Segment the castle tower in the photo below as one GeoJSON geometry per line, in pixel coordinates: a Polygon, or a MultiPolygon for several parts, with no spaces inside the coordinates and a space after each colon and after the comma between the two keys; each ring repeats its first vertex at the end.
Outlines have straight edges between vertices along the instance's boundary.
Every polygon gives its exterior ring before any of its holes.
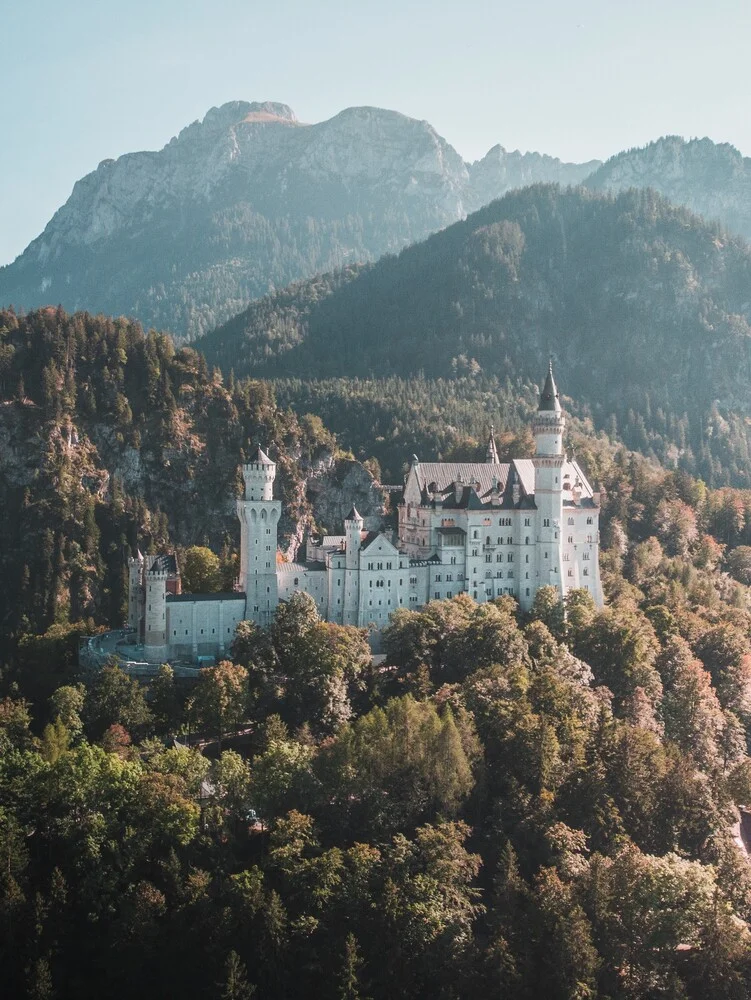
{"type": "Polygon", "coordinates": [[[533,461],[535,469],[535,501],[537,509],[537,586],[554,585],[562,594],[562,546],[560,534],[562,529],[563,495],[562,476],[564,462],[563,439],[565,420],[553,374],[551,361],[540,397],[538,409],[532,421],[532,428],[536,442],[536,449],[533,461]]]}
{"type": "Polygon", "coordinates": [[[237,511],[241,526],[240,573],[240,584],[246,594],[246,618],[262,625],[270,624],[277,607],[278,595],[276,563],[278,524],[281,513],[281,502],[273,500],[273,485],[276,473],[276,466],[259,446],[254,460],[243,466],[244,496],[237,501],[237,511]]]}
{"type": "Polygon", "coordinates": [[[167,626],[166,615],[167,580],[169,575],[169,569],[162,557],[152,557],[151,566],[147,565],[145,574],[144,613],[145,624],[144,629],[144,646],[146,659],[150,662],[161,662],[168,658],[167,626]]]}
{"type": "Polygon", "coordinates": [[[363,519],[354,505],[344,522],[345,532],[345,571],[343,617],[343,625],[357,625],[359,616],[359,590],[361,535],[364,523],[363,519]]]}

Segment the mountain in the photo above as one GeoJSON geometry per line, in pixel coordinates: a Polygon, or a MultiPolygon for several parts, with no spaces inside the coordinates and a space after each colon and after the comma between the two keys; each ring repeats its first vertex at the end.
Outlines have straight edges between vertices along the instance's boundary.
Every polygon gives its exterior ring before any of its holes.
{"type": "Polygon", "coordinates": [[[600,166],[586,181],[587,186],[597,190],[621,191],[633,187],[651,187],[673,202],[684,206],[708,219],[720,221],[731,231],[751,239],[751,159],[743,157],[739,151],[728,143],[717,144],[706,138],[687,141],[680,136],[666,136],[643,147],[621,152],[600,166]]]}
{"type": "Polygon", "coordinates": [[[573,187],[537,186],[513,192],[427,240],[378,263],[301,283],[264,299],[197,343],[209,362],[236,373],[296,380],[425,376],[426,380],[494,376],[501,382],[539,377],[552,353],[564,392],[588,406],[597,426],[671,465],[679,464],[713,482],[751,483],[751,433],[747,424],[751,370],[751,247],[646,189],[613,195],[573,187]]]}
{"type": "Polygon", "coordinates": [[[497,145],[482,160],[470,165],[428,124],[391,111],[368,107],[350,108],[321,124],[303,125],[286,104],[234,102],[210,110],[204,119],[184,129],[160,151],[132,153],[100,163],[97,169],[77,182],[68,201],[57,211],[45,229],[14,262],[0,269],[0,303],[26,309],[46,304],[135,316],[145,324],[192,338],[229,318],[254,299],[296,280],[351,262],[372,260],[425,237],[513,187],[544,179],[578,184],[596,164],[567,164],[540,154],[508,153],[497,145]]]}

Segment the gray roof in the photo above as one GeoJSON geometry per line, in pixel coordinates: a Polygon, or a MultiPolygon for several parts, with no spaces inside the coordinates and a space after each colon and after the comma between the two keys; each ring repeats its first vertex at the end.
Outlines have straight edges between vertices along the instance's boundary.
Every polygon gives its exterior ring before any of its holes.
{"type": "MultiPolygon", "coordinates": [[[[510,467],[509,463],[420,463],[414,467],[417,474],[420,488],[425,489],[436,483],[433,492],[444,492],[450,488],[459,480],[468,485],[474,485],[477,492],[482,496],[492,489],[494,478],[497,482],[499,490],[503,489],[508,478],[510,467]]],[[[534,493],[534,465],[530,459],[518,459],[513,461],[527,493],[534,493]]]]}
{"type": "Polygon", "coordinates": [[[185,603],[215,601],[240,601],[245,602],[246,598],[245,593],[237,592],[231,592],[201,593],[186,593],[177,595],[171,594],[166,594],[166,601],[169,603],[185,603]]]}
{"type": "Polygon", "coordinates": [[[288,573],[304,573],[325,571],[326,567],[323,562],[309,562],[305,563],[287,562],[279,562],[277,565],[277,572],[288,573]]]}
{"type": "Polygon", "coordinates": [[[359,513],[354,505],[353,505],[350,511],[346,517],[344,521],[363,521],[362,517],[359,513]]]}
{"type": "Polygon", "coordinates": [[[157,556],[150,567],[147,573],[166,573],[170,575],[177,575],[178,570],[176,557],[174,553],[170,553],[157,556]]]}
{"type": "Polygon", "coordinates": [[[256,457],[255,458],[255,462],[266,465],[272,465],[274,464],[268,456],[262,449],[259,444],[256,457]]]}
{"type": "Polygon", "coordinates": [[[561,408],[558,391],[554,380],[551,360],[545,382],[541,393],[538,410],[546,412],[560,412],[561,408]]]}

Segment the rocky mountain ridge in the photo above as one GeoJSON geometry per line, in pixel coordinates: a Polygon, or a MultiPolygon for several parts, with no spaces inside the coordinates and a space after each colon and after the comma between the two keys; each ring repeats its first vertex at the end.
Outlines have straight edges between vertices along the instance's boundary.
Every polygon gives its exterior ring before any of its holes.
{"type": "Polygon", "coordinates": [[[643,147],[621,152],[598,167],[585,182],[586,186],[596,190],[622,191],[633,187],[654,189],[674,203],[685,207],[709,220],[719,221],[732,232],[751,240],[751,158],[745,157],[729,143],[715,143],[706,138],[688,140],[675,135],[663,137],[643,147]]]}
{"type": "Polygon", "coordinates": [[[192,337],[227,319],[250,301],[291,282],[351,262],[373,260],[437,231],[511,188],[542,180],[578,183],[598,164],[568,164],[541,154],[509,153],[498,145],[478,162],[469,165],[428,123],[380,108],[352,107],[314,126],[300,123],[287,104],[234,101],[209,111],[202,121],[187,126],[160,151],[131,153],[100,163],[97,169],[77,182],[70,197],[21,256],[0,271],[0,302],[25,309],[48,303],[116,314],[134,315],[144,323],[192,337]]]}

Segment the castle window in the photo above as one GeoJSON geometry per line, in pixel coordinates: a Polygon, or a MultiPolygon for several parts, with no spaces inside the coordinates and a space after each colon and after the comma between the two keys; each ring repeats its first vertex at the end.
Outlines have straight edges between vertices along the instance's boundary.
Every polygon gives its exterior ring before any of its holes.
{"type": "Polygon", "coordinates": [[[416,585],[417,581],[417,577],[415,576],[411,576],[409,581],[411,585],[416,585]]]}
{"type": "Polygon", "coordinates": [[[526,595],[527,597],[530,596],[530,588],[526,588],[526,595]]]}
{"type": "Polygon", "coordinates": [[[587,567],[584,567],[583,570],[583,576],[588,576],[588,572],[589,572],[587,567]]]}
{"type": "Polygon", "coordinates": [[[510,535],[507,539],[507,544],[509,544],[509,545],[513,544],[513,539],[510,535]]]}
{"type": "Polygon", "coordinates": [[[491,563],[492,561],[492,554],[488,553],[487,555],[486,553],[485,559],[486,563],[491,563]]]}
{"type": "Polygon", "coordinates": [[[399,581],[399,586],[401,587],[403,584],[403,579],[400,578],[399,581]]]}
{"type": "Polygon", "coordinates": [[[589,552],[585,551],[582,556],[583,560],[589,560],[590,556],[589,552]]]}
{"type": "Polygon", "coordinates": [[[383,568],[383,564],[382,562],[378,562],[377,564],[377,568],[378,570],[382,570],[383,568]]]}
{"type": "Polygon", "coordinates": [[[512,579],[514,578],[514,574],[513,570],[509,570],[507,575],[508,579],[512,579]]]}
{"type": "Polygon", "coordinates": [[[529,540],[529,536],[525,536],[525,545],[529,545],[530,544],[529,540]]]}
{"type": "Polygon", "coordinates": [[[189,633],[187,629],[186,628],[185,632],[186,637],[189,633]]]}
{"type": "Polygon", "coordinates": [[[294,586],[298,586],[299,582],[299,578],[295,577],[297,578],[294,578],[294,586]]]}
{"type": "Polygon", "coordinates": [[[590,543],[592,542],[592,536],[591,534],[587,536],[587,542],[590,543]]]}
{"type": "Polygon", "coordinates": [[[550,526],[550,522],[549,518],[544,518],[543,521],[543,527],[548,527],[550,526]]]}
{"type": "Polygon", "coordinates": [[[479,537],[479,531],[477,530],[473,530],[473,534],[472,535],[473,539],[478,539],[479,537]]]}
{"type": "Polygon", "coordinates": [[[528,553],[525,557],[525,561],[528,565],[529,561],[529,557],[528,553]]]}
{"type": "MultiPolygon", "coordinates": [[[[487,535],[489,536],[486,536],[486,545],[490,546],[492,544],[491,541],[491,536],[487,535]]],[[[500,544],[500,540],[499,538],[499,542],[500,544]]]]}
{"type": "Polygon", "coordinates": [[[586,525],[592,525],[593,523],[593,518],[591,517],[587,517],[586,523],[588,524],[586,525]]]}
{"type": "Polygon", "coordinates": [[[573,577],[573,569],[569,568],[568,571],[568,575],[569,577],[573,577]]]}
{"type": "Polygon", "coordinates": [[[524,524],[526,525],[524,526],[530,526],[530,520],[529,518],[525,518],[524,524]]]}
{"type": "Polygon", "coordinates": [[[441,582],[441,574],[437,574],[435,577],[435,582],[441,582]]]}
{"type": "Polygon", "coordinates": [[[513,553],[509,553],[507,559],[508,562],[513,562],[514,560],[514,558],[513,553]]]}
{"type": "Polygon", "coordinates": [[[440,593],[439,591],[435,591],[434,594],[435,599],[440,599],[440,593]]]}
{"type": "Polygon", "coordinates": [[[374,563],[373,562],[369,562],[368,565],[368,570],[373,570],[374,567],[374,563]]]}
{"type": "Polygon", "coordinates": [[[447,596],[448,599],[451,599],[453,597],[453,593],[452,591],[448,591],[446,596],[447,596]]]}
{"type": "Polygon", "coordinates": [[[149,604],[149,611],[153,610],[152,609],[151,604],[149,604]]]}
{"type": "Polygon", "coordinates": [[[568,520],[568,525],[570,526],[574,525],[574,519],[573,517],[569,517],[568,520]]]}
{"type": "Polygon", "coordinates": [[[569,544],[573,544],[573,536],[568,536],[568,540],[567,538],[569,544]]]}
{"type": "Polygon", "coordinates": [[[456,556],[451,556],[451,560],[450,561],[452,565],[455,565],[456,563],[456,556]]]}
{"type": "Polygon", "coordinates": [[[498,570],[496,575],[498,579],[503,579],[503,574],[502,570],[498,570]]]}
{"type": "Polygon", "coordinates": [[[176,636],[177,632],[176,634],[176,630],[173,630],[173,636],[176,636]]]}
{"type": "Polygon", "coordinates": [[[476,549],[472,549],[472,556],[475,557],[478,555],[478,550],[476,549]]]}
{"type": "Polygon", "coordinates": [[[502,553],[498,553],[496,557],[496,561],[498,562],[502,562],[503,560],[503,555],[502,553]]]}
{"type": "Polygon", "coordinates": [[[392,570],[392,562],[387,562],[386,565],[386,569],[390,570],[391,568],[392,570]]]}
{"type": "Polygon", "coordinates": [[[370,579],[369,584],[370,589],[372,589],[373,585],[373,581],[371,580],[370,579]]]}
{"type": "Polygon", "coordinates": [[[215,628],[212,628],[212,634],[215,634],[215,630],[216,632],[215,628]]]}

